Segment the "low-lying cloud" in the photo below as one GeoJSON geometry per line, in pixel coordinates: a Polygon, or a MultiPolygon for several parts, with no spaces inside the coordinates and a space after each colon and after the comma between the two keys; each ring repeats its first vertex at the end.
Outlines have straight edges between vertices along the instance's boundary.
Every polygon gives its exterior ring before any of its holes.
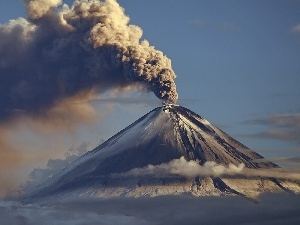
{"type": "Polygon", "coordinates": [[[187,161],[184,157],[180,157],[182,158],[173,160],[168,163],[164,163],[159,165],[149,165],[145,167],[141,168],[135,168],[127,172],[112,175],[118,177],[143,176],[151,175],[154,176],[158,176],[177,175],[189,178],[200,176],[210,176],[219,177],[226,176],[243,175],[247,177],[269,177],[276,178],[289,179],[293,180],[300,181],[300,174],[291,172],[285,171],[281,169],[252,169],[246,168],[244,164],[242,163],[238,165],[230,164],[228,166],[224,165],[218,164],[212,161],[208,161],[202,166],[196,161],[187,161]]]}
{"type": "Polygon", "coordinates": [[[226,174],[230,175],[236,174],[242,171],[244,167],[244,163],[237,166],[233,164],[228,165],[230,166],[225,166],[212,161],[206,162],[203,166],[199,165],[199,162],[195,161],[188,161],[183,157],[180,158],[173,160],[168,163],[164,163],[159,165],[149,165],[145,167],[141,168],[135,168],[127,172],[119,174],[115,174],[114,176],[125,176],[123,177],[132,176],[137,176],[154,175],[161,176],[173,174],[191,178],[191,177],[202,176],[218,176],[226,174]]]}
{"type": "Polygon", "coordinates": [[[79,198],[72,201],[58,203],[51,206],[27,205],[23,205],[17,202],[0,201],[0,224],[29,225],[38,225],[42,224],[47,225],[53,224],[64,225],[84,225],[89,224],[106,225],[114,224],[127,225],[163,225],[167,224],[178,225],[186,224],[191,225],[203,224],[208,225],[231,224],[240,225],[244,224],[251,225],[282,225],[280,224],[291,225],[298,224],[300,220],[300,196],[296,195],[282,194],[283,195],[268,194],[261,197],[259,203],[254,203],[244,198],[238,197],[200,197],[168,196],[149,198],[112,198],[114,199],[79,198]]]}

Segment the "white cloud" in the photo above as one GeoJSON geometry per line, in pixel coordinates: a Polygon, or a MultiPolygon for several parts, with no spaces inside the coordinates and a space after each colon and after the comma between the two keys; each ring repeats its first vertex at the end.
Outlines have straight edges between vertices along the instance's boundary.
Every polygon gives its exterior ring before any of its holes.
{"type": "Polygon", "coordinates": [[[114,176],[120,176],[124,177],[133,176],[139,176],[152,175],[161,176],[168,175],[172,174],[179,175],[186,177],[207,176],[218,176],[226,174],[228,175],[232,174],[236,174],[242,171],[244,167],[244,163],[237,166],[233,164],[228,165],[230,166],[225,166],[212,161],[206,162],[203,166],[199,165],[199,162],[195,161],[187,161],[184,157],[180,157],[182,158],[172,160],[168,163],[164,163],[159,165],[149,165],[145,167],[141,168],[135,168],[127,172],[119,174],[114,174],[114,176]]]}
{"type": "Polygon", "coordinates": [[[179,159],[174,159],[168,163],[164,163],[159,165],[149,165],[145,167],[141,168],[135,168],[127,172],[122,173],[118,174],[113,174],[113,176],[118,177],[143,176],[152,175],[156,176],[179,175],[184,177],[191,178],[198,176],[209,176],[220,177],[224,176],[241,174],[247,177],[267,177],[289,179],[296,180],[300,180],[300,174],[286,171],[277,168],[273,169],[253,169],[245,168],[245,165],[242,163],[237,166],[233,164],[229,164],[228,166],[222,165],[212,161],[208,161],[202,166],[196,161],[187,161],[183,156],[179,159]]]}

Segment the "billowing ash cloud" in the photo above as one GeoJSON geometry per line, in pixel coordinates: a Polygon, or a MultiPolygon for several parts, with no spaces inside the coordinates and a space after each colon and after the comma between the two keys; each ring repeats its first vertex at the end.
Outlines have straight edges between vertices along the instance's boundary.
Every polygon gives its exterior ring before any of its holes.
{"type": "Polygon", "coordinates": [[[32,19],[36,19],[40,18],[45,14],[53,7],[55,7],[59,6],[62,2],[62,0],[23,0],[24,4],[25,3],[27,11],[28,11],[28,17],[32,19]]]}
{"type": "Polygon", "coordinates": [[[178,97],[174,80],[176,76],[171,66],[171,62],[161,51],[157,50],[145,40],[141,40],[142,30],[137,26],[129,24],[129,17],[124,14],[124,9],[114,0],[108,0],[101,2],[97,0],[89,1],[83,0],[75,1],[72,7],[62,4],[62,0],[23,0],[26,6],[28,19],[20,18],[0,26],[0,117],[0,122],[21,114],[33,116],[42,114],[64,99],[79,96],[90,96],[92,92],[99,94],[111,89],[121,89],[128,86],[132,87],[141,86],[148,91],[152,91],[158,98],[171,103],[176,102],[178,97]]]}

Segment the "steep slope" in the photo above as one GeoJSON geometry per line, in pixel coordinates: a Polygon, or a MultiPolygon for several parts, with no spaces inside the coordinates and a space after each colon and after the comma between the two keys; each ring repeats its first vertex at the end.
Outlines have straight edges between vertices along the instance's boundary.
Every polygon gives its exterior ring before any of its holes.
{"type": "Polygon", "coordinates": [[[284,190],[283,185],[288,186],[275,179],[254,179],[250,180],[242,177],[238,179],[206,177],[197,177],[190,179],[180,176],[171,175],[162,177],[144,176],[125,177],[117,178],[110,175],[124,173],[135,168],[142,168],[148,165],[159,165],[183,157],[188,161],[192,160],[197,161],[201,165],[208,161],[212,161],[224,165],[232,164],[237,165],[244,164],[246,168],[266,169],[279,167],[271,162],[260,162],[261,156],[235,140],[200,116],[183,107],[174,105],[170,105],[156,108],[93,150],[84,155],[56,175],[24,197],[23,201],[28,202],[61,197],[84,195],[93,195],[105,197],[123,195],[136,197],[145,195],[150,196],[189,193],[197,196],[238,194],[253,197],[264,191],[284,190]],[[245,183],[251,184],[249,189],[245,183]],[[240,190],[242,185],[244,189],[240,190]]]}

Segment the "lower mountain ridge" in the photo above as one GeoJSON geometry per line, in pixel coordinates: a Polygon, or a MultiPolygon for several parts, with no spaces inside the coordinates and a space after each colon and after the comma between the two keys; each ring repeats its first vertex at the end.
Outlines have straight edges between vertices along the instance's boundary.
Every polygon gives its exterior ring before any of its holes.
{"type": "Polygon", "coordinates": [[[261,194],[267,192],[281,192],[300,193],[300,180],[273,176],[276,171],[281,171],[280,167],[273,163],[266,160],[260,155],[246,147],[200,116],[188,109],[177,105],[166,105],[154,109],[94,149],[88,152],[76,160],[57,174],[21,197],[21,201],[27,203],[39,202],[45,203],[83,196],[93,196],[105,198],[122,196],[129,197],[172,195],[217,196],[237,195],[252,199],[256,198],[261,194]],[[255,171],[259,171],[256,176],[255,171]]]}

